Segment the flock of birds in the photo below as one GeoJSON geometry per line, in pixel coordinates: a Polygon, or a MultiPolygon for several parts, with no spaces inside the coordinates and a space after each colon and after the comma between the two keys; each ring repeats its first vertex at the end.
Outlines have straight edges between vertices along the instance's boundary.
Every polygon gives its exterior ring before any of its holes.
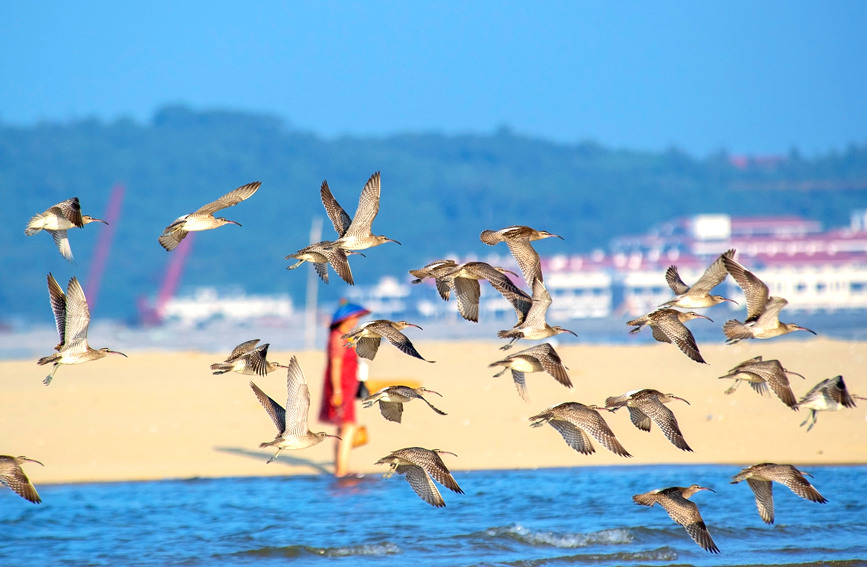
{"type": "MultiPolygon", "coordinates": [[[[500,348],[509,351],[518,340],[537,341],[573,331],[548,324],[545,317],[553,299],[545,287],[539,255],[531,243],[542,239],[562,236],[524,226],[482,231],[479,240],[490,246],[505,243],[522,274],[477,261],[461,263],[445,258],[410,271],[415,285],[431,278],[443,301],[455,295],[460,316],[476,323],[479,317],[480,282],[485,280],[513,306],[517,320],[513,328],[499,331],[496,336],[509,341],[500,348]],[[532,294],[521,289],[508,275],[525,282],[532,294]]],[[[735,301],[710,292],[730,275],[743,291],[747,306],[746,320],[728,320],[722,328],[729,344],[746,339],[768,339],[796,331],[816,332],[796,324],[779,322],[779,314],[788,301],[770,295],[767,285],[734,259],[734,249],[722,253],[691,287],[682,281],[676,266],[669,267],[664,276],[675,296],[652,312],[627,322],[635,334],[648,325],[655,340],[676,345],[690,360],[706,363],[686,322],[696,318],[710,319],[692,310],[735,301]]],[[[530,427],[552,426],[572,449],[585,455],[595,452],[591,438],[616,455],[630,457],[600,413],[626,407],[634,427],[647,432],[654,423],[676,448],[692,452],[668,403],[685,398],[647,388],[607,398],[603,406],[566,401],[530,417],[530,427]]],[[[234,373],[263,376],[280,368],[287,369],[287,397],[285,409],[251,381],[250,387],[278,430],[274,440],[259,445],[277,449],[269,463],[283,451],[311,447],[334,435],[310,431],[308,424],[310,394],[304,374],[295,356],[285,365],[267,360],[268,345],[256,339],[239,344],[225,360],[211,365],[213,374],[234,373]]],[[[333,196],[326,181],[321,184],[320,198],[337,234],[336,240],[316,242],[285,257],[297,261],[289,270],[309,261],[321,279],[328,284],[328,265],[348,284],[354,284],[348,256],[365,254],[361,251],[396,240],[371,233],[380,202],[380,173],[373,173],[362,190],[355,215],[351,218],[333,196]]],[[[756,357],[739,364],[721,378],[735,380],[725,394],[732,394],[741,382],[747,382],[758,393],[766,396],[769,388],[791,409],[810,409],[808,432],[816,422],[816,413],[856,406],[841,376],[823,380],[797,401],[787,375],[801,376],[776,361],[756,357]]],[[[65,292],[49,272],[47,279],[50,299],[60,340],[51,355],[39,359],[38,365],[54,364],[43,384],[49,385],[60,365],[78,364],[120,353],[107,348],[93,349],[86,341],[90,315],[83,289],[75,276],[70,279],[65,292]]],[[[409,446],[390,453],[375,463],[391,466],[385,477],[402,474],[419,497],[436,508],[446,505],[434,481],[457,493],[464,493],[440,456],[448,451],[409,446]]],[[[774,521],[772,482],[780,483],[811,502],[827,502],[796,467],[786,464],[762,463],[746,468],[733,477],[732,484],[745,480],[754,493],[760,517],[768,524],[774,521]]],[[[647,506],[660,505],[704,550],[719,553],[695,503],[688,499],[697,492],[712,489],[694,484],[687,487],[668,487],[633,496],[634,503],[647,506]]],[[[544,371],[565,387],[573,387],[567,370],[552,344],[544,342],[506,356],[488,366],[502,368],[495,376],[510,371],[519,396],[529,402],[525,374],[544,371]]],[[[201,231],[239,223],[213,215],[219,210],[239,204],[257,192],[259,181],[239,187],[192,213],[180,216],[167,227],[157,241],[168,251],[175,249],[190,231],[201,231]]],[[[361,324],[342,337],[362,357],[373,361],[383,338],[407,355],[427,361],[402,331],[417,324],[379,319],[361,324]]],[[[26,235],[48,231],[62,255],[71,262],[73,258],[66,231],[102,220],[82,214],[77,197],[53,206],[27,223],[26,235]]],[[[436,391],[396,384],[374,393],[362,402],[366,409],[377,404],[384,419],[400,423],[405,404],[419,398],[439,415],[447,415],[423,397],[436,391]]],[[[43,463],[24,457],[0,456],[0,481],[28,501],[42,502],[20,465],[26,462],[43,463]]]]}

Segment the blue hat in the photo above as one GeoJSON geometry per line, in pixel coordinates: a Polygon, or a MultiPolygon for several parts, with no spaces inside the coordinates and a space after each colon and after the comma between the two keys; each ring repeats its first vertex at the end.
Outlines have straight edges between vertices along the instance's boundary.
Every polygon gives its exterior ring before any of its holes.
{"type": "Polygon", "coordinates": [[[349,303],[344,299],[341,302],[337,310],[334,312],[331,323],[331,327],[335,326],[349,318],[355,316],[360,316],[371,313],[370,311],[357,304],[349,303]]]}

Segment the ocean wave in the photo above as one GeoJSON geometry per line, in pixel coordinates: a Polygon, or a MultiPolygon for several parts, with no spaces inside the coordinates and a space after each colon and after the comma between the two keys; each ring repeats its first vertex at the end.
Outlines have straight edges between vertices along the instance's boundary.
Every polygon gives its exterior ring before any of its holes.
{"type": "Polygon", "coordinates": [[[314,547],[302,545],[296,545],[277,547],[269,546],[241,551],[228,555],[232,557],[249,557],[270,558],[274,557],[287,558],[293,558],[313,555],[327,557],[376,556],[400,554],[401,550],[396,544],[389,542],[331,547],[314,547]]]}
{"type": "Polygon", "coordinates": [[[532,530],[518,524],[509,526],[489,528],[482,533],[487,538],[499,539],[503,538],[532,546],[544,546],[562,548],[579,548],[597,545],[619,545],[631,543],[633,539],[628,530],[620,528],[587,533],[564,533],[541,530],[532,530]]]}

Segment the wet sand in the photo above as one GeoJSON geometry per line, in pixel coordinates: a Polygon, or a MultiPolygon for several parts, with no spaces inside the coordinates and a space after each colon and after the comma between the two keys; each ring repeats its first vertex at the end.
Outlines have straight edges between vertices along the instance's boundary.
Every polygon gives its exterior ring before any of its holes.
{"type": "MultiPolygon", "coordinates": [[[[369,443],[353,451],[352,470],[368,474],[386,471],[372,463],[392,450],[413,445],[456,452],[449,465],[455,470],[681,463],[716,463],[749,465],[764,461],[796,464],[867,463],[867,401],[860,401],[857,408],[819,414],[817,425],[809,433],[800,425],[809,411],[791,411],[776,396],[760,397],[745,383],[732,395],[723,394],[732,381],[717,379],[736,364],[757,355],[779,359],[785,367],[807,378],[790,377],[798,399],[820,380],[842,374],[851,392],[867,396],[867,343],[823,339],[752,341],[731,345],[699,345],[708,365],[696,364],[671,345],[589,346],[565,340],[556,346],[576,387],[568,390],[544,373],[527,374],[529,404],[519,398],[509,372],[496,379],[488,364],[503,357],[499,342],[428,342],[413,336],[417,349],[435,365],[411,358],[385,343],[370,366],[370,379],[386,383],[417,382],[442,394],[428,399],[449,415],[439,416],[419,400],[406,405],[401,425],[384,420],[376,407],[357,411],[369,431],[369,443]],[[654,388],[686,398],[691,404],[669,403],[693,452],[683,452],[669,443],[655,425],[649,434],[633,427],[625,410],[602,414],[633,459],[618,457],[594,442],[597,453],[583,456],[569,448],[553,427],[530,428],[527,417],[563,401],[602,404],[606,397],[641,388],[654,388]]],[[[263,377],[210,374],[209,365],[222,359],[220,354],[203,353],[129,352],[129,359],[115,356],[82,365],[61,367],[48,388],[41,383],[51,367],[37,367],[35,360],[0,361],[0,427],[4,433],[0,454],[24,455],[44,462],[44,468],[29,462],[25,468],[34,484],[76,482],[331,473],[334,444],[330,439],[313,448],[294,452],[284,451],[275,463],[265,464],[273,452],[257,446],[274,438],[276,429],[248,386],[251,378],[274,399],[285,405],[286,375],[283,369],[263,377]]],[[[334,432],[333,427],[317,423],[325,355],[319,351],[295,353],[272,351],[268,358],[285,363],[296,353],[310,384],[312,399],[310,429],[334,432]]],[[[536,343],[520,341],[512,353],[536,343]]]]}

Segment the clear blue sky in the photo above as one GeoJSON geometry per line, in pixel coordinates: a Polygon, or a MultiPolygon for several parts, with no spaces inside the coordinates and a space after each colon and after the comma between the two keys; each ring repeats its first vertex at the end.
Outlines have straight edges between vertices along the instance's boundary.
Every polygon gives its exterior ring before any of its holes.
{"type": "Polygon", "coordinates": [[[658,150],[673,145],[699,156],[723,148],[733,153],[778,153],[796,146],[809,155],[867,141],[867,2],[529,2],[337,2],[333,1],[211,2],[5,2],[0,9],[0,124],[18,125],[96,117],[107,121],[126,116],[145,124],[161,106],[180,102],[196,109],[233,109],[270,113],[284,118],[290,125],[329,137],[345,134],[377,136],[403,132],[489,133],[506,124],[519,133],[560,142],[594,140],[611,147],[658,150]]]}

